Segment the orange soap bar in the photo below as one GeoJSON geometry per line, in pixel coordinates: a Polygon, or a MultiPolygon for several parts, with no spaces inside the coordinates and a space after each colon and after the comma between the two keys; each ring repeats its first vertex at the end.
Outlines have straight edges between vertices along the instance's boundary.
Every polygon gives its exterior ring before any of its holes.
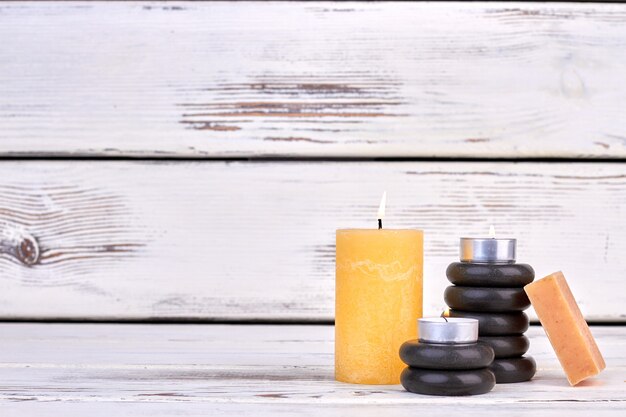
{"type": "Polygon", "coordinates": [[[562,273],[560,271],[525,286],[524,288],[551,343],[571,385],[575,385],[588,377],[599,374],[605,367],[605,362],[601,354],[586,322],[562,273]]]}

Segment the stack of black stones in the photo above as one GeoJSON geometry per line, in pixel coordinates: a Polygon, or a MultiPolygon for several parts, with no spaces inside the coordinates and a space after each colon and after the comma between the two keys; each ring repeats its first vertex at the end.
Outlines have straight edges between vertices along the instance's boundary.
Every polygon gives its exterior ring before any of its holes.
{"type": "Polygon", "coordinates": [[[494,351],[490,346],[477,342],[478,336],[478,322],[474,320],[455,318],[418,319],[420,339],[407,341],[400,348],[400,359],[409,366],[401,373],[401,383],[407,391],[420,394],[454,396],[483,394],[492,390],[496,382],[493,372],[488,369],[494,358],[494,351]]]}
{"type": "Polygon", "coordinates": [[[511,263],[502,264],[491,263],[456,262],[449,265],[446,272],[448,280],[453,284],[445,290],[444,299],[450,308],[449,316],[472,318],[479,320],[479,341],[491,346],[495,353],[495,359],[489,368],[495,375],[497,383],[510,383],[528,381],[535,375],[536,367],[534,359],[529,356],[523,356],[529,348],[529,340],[523,333],[528,329],[529,321],[528,316],[522,311],[530,307],[530,302],[524,291],[523,287],[534,280],[534,270],[530,265],[511,263]]]}

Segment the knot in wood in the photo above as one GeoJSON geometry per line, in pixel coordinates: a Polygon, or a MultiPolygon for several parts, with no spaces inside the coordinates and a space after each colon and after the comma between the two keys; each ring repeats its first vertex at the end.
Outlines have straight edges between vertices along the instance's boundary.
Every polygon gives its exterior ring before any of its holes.
{"type": "Polygon", "coordinates": [[[18,242],[16,253],[18,259],[24,264],[30,266],[36,264],[39,259],[40,249],[39,251],[39,246],[36,240],[33,236],[28,235],[22,237],[21,241],[18,242]]]}

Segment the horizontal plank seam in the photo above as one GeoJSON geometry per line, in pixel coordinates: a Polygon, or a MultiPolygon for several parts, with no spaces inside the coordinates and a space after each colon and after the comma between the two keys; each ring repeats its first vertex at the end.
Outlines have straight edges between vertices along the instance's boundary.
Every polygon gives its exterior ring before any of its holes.
{"type": "MultiPolygon", "coordinates": [[[[76,323],[87,324],[164,324],[169,325],[173,324],[190,325],[202,324],[215,325],[297,325],[330,326],[334,325],[334,320],[320,320],[312,319],[308,320],[298,319],[227,319],[193,318],[183,319],[178,318],[136,319],[84,319],[78,318],[48,319],[8,318],[0,318],[0,324],[7,323],[57,324],[72,324],[76,323]]],[[[626,327],[626,322],[622,321],[617,321],[595,320],[586,320],[590,326],[599,326],[626,327]]],[[[540,326],[540,323],[536,320],[530,320],[530,326],[540,326]]]]}
{"type": "Polygon", "coordinates": [[[60,155],[43,155],[37,156],[30,155],[22,156],[16,156],[0,155],[0,161],[43,161],[47,160],[60,161],[139,161],[158,162],[257,162],[261,163],[294,162],[471,162],[481,163],[486,162],[513,162],[518,163],[522,162],[537,163],[626,163],[626,158],[605,158],[583,157],[578,158],[566,157],[522,157],[518,158],[512,157],[338,157],[326,156],[322,157],[310,156],[285,157],[273,156],[225,157],[218,157],[162,156],[110,156],[104,155],[100,156],[60,155]]]}

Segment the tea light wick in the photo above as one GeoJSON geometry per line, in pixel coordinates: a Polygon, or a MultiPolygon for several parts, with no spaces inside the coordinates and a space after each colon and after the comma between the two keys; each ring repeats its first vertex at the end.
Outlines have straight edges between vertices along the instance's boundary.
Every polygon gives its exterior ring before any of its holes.
{"type": "Polygon", "coordinates": [[[382,196],[378,210],[377,216],[378,222],[378,229],[382,229],[382,219],[383,221],[385,215],[386,201],[386,191],[384,191],[382,196]]]}
{"type": "Polygon", "coordinates": [[[494,225],[490,225],[489,232],[489,236],[491,239],[495,239],[496,237],[495,229],[494,225]]]}

